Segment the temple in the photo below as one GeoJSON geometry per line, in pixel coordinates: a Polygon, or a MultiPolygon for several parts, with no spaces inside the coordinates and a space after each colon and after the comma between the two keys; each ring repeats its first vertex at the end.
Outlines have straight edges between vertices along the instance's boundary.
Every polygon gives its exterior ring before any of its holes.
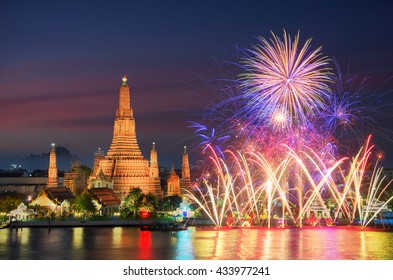
{"type": "Polygon", "coordinates": [[[157,154],[154,143],[151,153],[151,162],[150,167],[148,160],[143,157],[137,141],[135,121],[130,103],[130,90],[128,85],[126,75],[122,80],[123,82],[120,88],[119,106],[116,112],[112,142],[106,156],[103,156],[102,152],[96,154],[95,159],[93,172],[89,179],[89,182],[96,180],[98,176],[103,180],[107,180],[113,182],[113,191],[122,201],[127,195],[131,188],[140,187],[145,193],[149,192],[159,196],[163,195],[158,176],[158,171],[157,154]]]}
{"type": "Polygon", "coordinates": [[[159,174],[158,157],[157,152],[155,148],[155,142],[153,142],[153,146],[150,155],[150,165],[149,170],[150,174],[151,182],[155,187],[158,186],[160,187],[160,191],[161,190],[159,174]]]}
{"type": "Polygon", "coordinates": [[[48,187],[57,187],[58,185],[58,172],[56,162],[56,158],[55,145],[53,142],[51,145],[51,149],[49,157],[48,179],[47,186],[48,187]]]}
{"type": "Polygon", "coordinates": [[[62,215],[70,213],[71,209],[71,202],[75,197],[71,190],[68,187],[59,185],[58,176],[58,172],[56,162],[56,158],[55,145],[53,142],[51,145],[51,150],[49,156],[49,161],[48,178],[47,185],[43,187],[37,195],[30,204],[30,206],[35,206],[57,214],[62,215]]]}
{"type": "Polygon", "coordinates": [[[185,145],[184,147],[184,151],[182,157],[182,177],[180,182],[180,186],[183,194],[185,190],[191,191],[191,184],[190,171],[189,160],[187,150],[185,145]]]}
{"type": "Polygon", "coordinates": [[[173,165],[172,168],[171,173],[167,181],[167,196],[172,196],[176,195],[180,196],[181,195],[180,188],[180,181],[179,177],[176,173],[173,165]]]}
{"type": "Polygon", "coordinates": [[[85,191],[89,174],[87,170],[84,170],[80,161],[75,161],[71,163],[72,166],[70,171],[65,173],[64,176],[64,180],[63,182],[64,186],[69,188],[73,194],[77,195],[82,193],[85,191]]]}

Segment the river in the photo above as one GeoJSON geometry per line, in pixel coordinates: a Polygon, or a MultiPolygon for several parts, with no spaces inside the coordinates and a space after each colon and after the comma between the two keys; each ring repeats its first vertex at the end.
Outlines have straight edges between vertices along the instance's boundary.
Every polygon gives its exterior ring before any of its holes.
{"type": "Polygon", "coordinates": [[[134,227],[77,227],[73,228],[52,228],[49,232],[48,228],[24,228],[18,231],[7,229],[0,230],[0,259],[55,260],[95,260],[99,259],[110,260],[186,260],[233,259],[310,260],[333,260],[350,259],[361,260],[382,259],[389,260],[393,259],[393,232],[355,230],[347,228],[284,229],[232,229],[219,231],[191,228],[185,231],[173,232],[156,232],[142,231],[134,227]]]}

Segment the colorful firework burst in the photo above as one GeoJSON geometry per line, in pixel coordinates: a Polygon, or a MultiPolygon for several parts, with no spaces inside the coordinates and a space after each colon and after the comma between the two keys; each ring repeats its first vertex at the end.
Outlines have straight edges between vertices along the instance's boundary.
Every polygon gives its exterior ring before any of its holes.
{"type": "MultiPolygon", "coordinates": [[[[270,219],[274,211],[280,210],[282,219],[289,217],[301,226],[304,219],[315,209],[322,209],[326,225],[332,226],[340,215],[352,225],[359,217],[363,226],[367,225],[393,198],[388,196],[386,203],[379,201],[388,185],[375,198],[373,190],[386,184],[379,171],[374,171],[370,180],[366,174],[366,169],[379,164],[370,161],[372,148],[367,139],[365,148],[357,149],[359,143],[364,143],[365,101],[362,92],[363,82],[359,85],[354,78],[344,77],[336,63],[335,75],[331,74],[327,58],[322,56],[319,48],[314,51],[310,51],[310,39],[300,48],[298,34],[292,43],[291,37],[284,32],[283,40],[274,35],[270,41],[260,38],[260,44],[253,49],[245,51],[247,58],[243,60],[243,69],[247,72],[222,91],[226,96],[221,102],[205,110],[201,124],[195,123],[190,125],[201,139],[204,153],[214,153],[209,158],[214,163],[202,162],[207,177],[201,176],[200,187],[207,191],[193,197],[204,211],[218,226],[222,225],[224,215],[235,224],[254,221],[258,224],[264,219],[270,219]],[[361,193],[361,187],[366,185],[371,187],[367,196],[361,193]],[[331,216],[333,207],[337,211],[331,216]],[[354,151],[357,155],[350,160],[354,151]],[[331,202],[327,208],[327,201],[331,202]]],[[[384,156],[379,152],[375,155],[379,161],[384,156]]]]}
{"type": "Polygon", "coordinates": [[[311,39],[307,40],[303,47],[299,47],[299,34],[292,40],[290,36],[284,30],[283,41],[273,33],[270,42],[263,38],[259,38],[260,44],[255,46],[253,50],[249,50],[249,57],[244,59],[243,63],[247,73],[241,75],[242,87],[244,90],[245,97],[248,101],[248,111],[258,119],[264,119],[270,116],[287,112],[288,118],[292,120],[292,123],[303,124],[307,123],[310,116],[313,116],[323,108],[330,92],[329,84],[332,82],[332,77],[328,63],[328,58],[321,55],[321,47],[313,51],[309,50],[311,39]]]}

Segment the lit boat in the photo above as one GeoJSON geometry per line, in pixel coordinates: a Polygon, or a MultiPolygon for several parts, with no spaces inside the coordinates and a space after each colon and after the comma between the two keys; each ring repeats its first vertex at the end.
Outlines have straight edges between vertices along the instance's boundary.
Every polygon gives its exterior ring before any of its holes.
{"type": "Polygon", "coordinates": [[[157,224],[145,225],[141,225],[140,228],[141,231],[178,231],[187,230],[187,226],[185,225],[181,225],[176,223],[170,224],[159,224],[155,223],[157,224]]]}

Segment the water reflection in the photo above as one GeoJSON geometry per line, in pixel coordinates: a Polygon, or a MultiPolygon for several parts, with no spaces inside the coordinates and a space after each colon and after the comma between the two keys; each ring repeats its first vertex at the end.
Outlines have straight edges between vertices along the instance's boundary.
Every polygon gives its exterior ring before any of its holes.
{"type": "Polygon", "coordinates": [[[82,247],[83,243],[83,232],[84,234],[83,228],[74,228],[73,233],[73,243],[72,241],[73,248],[78,249],[80,249],[82,247]]]}
{"type": "Polygon", "coordinates": [[[173,241],[177,240],[177,242],[175,242],[175,255],[174,259],[179,260],[190,260],[194,259],[194,239],[195,235],[190,231],[188,230],[186,231],[181,231],[174,235],[177,239],[174,238],[173,241]]]}
{"type": "Polygon", "coordinates": [[[288,229],[282,230],[252,229],[234,229],[217,231],[213,230],[190,228],[186,231],[174,232],[152,232],[146,231],[140,232],[138,228],[123,227],[95,228],[54,228],[50,231],[44,228],[25,229],[17,231],[0,230],[0,259],[140,259],[144,260],[153,259],[176,259],[180,260],[201,259],[322,259],[393,259],[393,232],[364,231],[339,228],[317,229],[288,229]]]}
{"type": "Polygon", "coordinates": [[[147,260],[152,258],[151,253],[152,249],[151,232],[149,231],[141,231],[139,235],[139,242],[138,259],[147,260]]]}

